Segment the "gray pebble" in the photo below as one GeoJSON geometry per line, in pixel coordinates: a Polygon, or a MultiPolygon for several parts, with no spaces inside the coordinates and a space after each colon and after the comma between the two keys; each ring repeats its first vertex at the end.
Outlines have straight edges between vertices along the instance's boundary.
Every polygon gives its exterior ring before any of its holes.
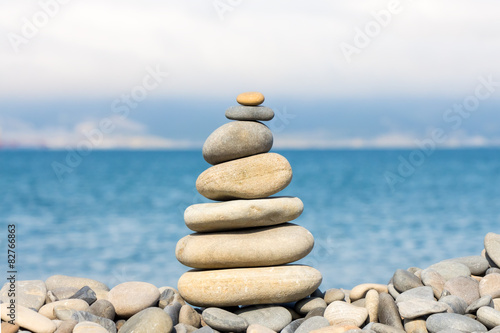
{"type": "Polygon", "coordinates": [[[299,326],[305,321],[305,318],[301,318],[294,320],[289,324],[282,329],[281,332],[282,333],[294,333],[299,326]]]}
{"type": "Polygon", "coordinates": [[[447,304],[438,302],[433,299],[422,299],[417,298],[397,303],[400,315],[406,319],[413,319],[421,317],[429,314],[446,312],[449,307],[447,304]]]}
{"type": "Polygon", "coordinates": [[[310,311],[309,311],[305,317],[305,319],[309,319],[310,317],[319,316],[323,316],[325,311],[325,308],[316,308],[310,311]]]}
{"type": "Polygon", "coordinates": [[[268,305],[260,305],[258,306],[250,306],[239,309],[235,313],[241,317],[246,319],[249,324],[258,324],[269,328],[277,332],[280,331],[292,321],[292,316],[289,311],[285,308],[280,306],[268,305]]]}
{"type": "Polygon", "coordinates": [[[327,305],[323,298],[317,297],[311,297],[309,298],[305,298],[301,300],[298,301],[295,305],[294,310],[298,313],[302,315],[305,315],[312,310],[316,308],[321,308],[326,309],[327,305]]]}
{"type": "Polygon", "coordinates": [[[482,324],[468,317],[453,313],[445,313],[443,314],[434,314],[428,317],[426,321],[426,325],[429,332],[434,333],[440,332],[445,329],[453,329],[458,330],[464,332],[486,332],[487,328],[482,324]]]}
{"type": "Polygon", "coordinates": [[[452,261],[443,261],[432,265],[427,269],[432,269],[438,272],[444,279],[446,281],[456,277],[463,276],[467,276],[467,277],[471,275],[470,269],[465,265],[461,263],[452,261]]]}
{"type": "Polygon", "coordinates": [[[466,310],[466,313],[472,314],[474,313],[480,308],[484,306],[488,306],[494,308],[493,298],[489,295],[487,295],[480,298],[468,306],[466,310]]]}
{"type": "Polygon", "coordinates": [[[419,278],[412,273],[404,270],[398,269],[394,274],[392,280],[395,288],[399,293],[404,292],[411,289],[423,286],[423,285],[419,278]]]}
{"type": "Polygon", "coordinates": [[[91,305],[87,311],[88,312],[97,316],[105,318],[112,320],[114,320],[116,313],[115,314],[115,309],[112,303],[106,300],[102,299],[98,300],[91,305]]]}
{"type": "Polygon", "coordinates": [[[392,299],[396,299],[400,294],[395,288],[393,284],[394,283],[389,283],[388,286],[388,293],[394,298],[392,299]]]}
{"type": "Polygon", "coordinates": [[[85,301],[90,305],[92,305],[97,299],[96,294],[90,287],[86,286],[84,286],[73,295],[68,298],[73,299],[81,299],[85,301]]]}
{"type": "Polygon", "coordinates": [[[494,267],[500,267],[500,234],[496,234],[492,232],[489,232],[485,237],[484,242],[484,246],[486,251],[487,257],[495,264],[490,266],[494,267]]]}
{"type": "Polygon", "coordinates": [[[450,309],[447,311],[453,313],[462,315],[465,314],[466,310],[468,306],[467,302],[458,296],[452,295],[451,295],[443,297],[438,301],[446,304],[450,306],[450,309]]]}
{"type": "Polygon", "coordinates": [[[183,305],[178,302],[174,302],[174,303],[167,305],[163,310],[170,316],[172,320],[173,326],[177,325],[179,322],[179,316],[180,310],[182,306],[183,305]]]}
{"type": "Polygon", "coordinates": [[[497,273],[498,274],[500,274],[500,268],[494,267],[490,267],[485,273],[485,275],[497,273]]]}
{"type": "Polygon", "coordinates": [[[489,267],[489,263],[488,262],[484,257],[480,256],[466,256],[468,257],[463,257],[446,260],[442,261],[445,262],[451,261],[460,263],[466,265],[469,269],[472,275],[481,276],[484,274],[489,267]]]}
{"type": "Polygon", "coordinates": [[[372,323],[371,327],[370,329],[375,332],[378,333],[405,333],[404,329],[398,328],[393,327],[388,325],[377,323],[372,323]]]}
{"type": "Polygon", "coordinates": [[[208,308],[203,311],[202,316],[203,320],[211,327],[222,332],[245,332],[249,324],[245,319],[235,314],[225,310],[218,308],[211,307],[213,308],[208,308]]]}
{"type": "Polygon", "coordinates": [[[331,288],[333,289],[329,289],[325,292],[324,299],[327,304],[329,304],[335,301],[342,301],[345,299],[345,295],[343,291],[339,289],[331,288]]]}
{"type": "Polygon", "coordinates": [[[480,298],[479,287],[479,282],[471,277],[464,277],[463,276],[459,277],[453,278],[447,281],[444,286],[444,290],[447,290],[451,295],[455,295],[460,297],[467,302],[468,305],[472,304],[475,301],[480,298]]]}
{"type": "Polygon", "coordinates": [[[296,329],[295,333],[308,333],[313,330],[319,329],[325,327],[330,326],[330,324],[328,320],[324,317],[320,316],[315,316],[306,320],[296,329]]]}
{"type": "Polygon", "coordinates": [[[253,120],[268,121],[274,118],[274,111],[270,108],[263,106],[243,106],[239,105],[237,106],[233,106],[228,108],[225,113],[226,118],[233,120],[253,120]]]}
{"type": "Polygon", "coordinates": [[[495,327],[500,326],[500,311],[496,310],[493,308],[486,306],[479,308],[477,312],[477,320],[484,324],[487,328],[491,329],[495,327]]]}
{"type": "Polygon", "coordinates": [[[401,318],[395,302],[391,295],[387,293],[379,293],[379,310],[378,315],[379,319],[379,323],[391,326],[398,329],[404,330],[401,318]]]}
{"type": "Polygon", "coordinates": [[[434,296],[432,288],[427,286],[423,286],[425,287],[420,287],[414,288],[400,294],[396,299],[396,303],[397,303],[414,299],[421,299],[434,300],[434,296]]]}
{"type": "Polygon", "coordinates": [[[174,302],[174,298],[176,294],[174,290],[170,289],[165,289],[161,294],[159,300],[159,307],[163,309],[164,308],[168,305],[173,303],[174,302]]]}

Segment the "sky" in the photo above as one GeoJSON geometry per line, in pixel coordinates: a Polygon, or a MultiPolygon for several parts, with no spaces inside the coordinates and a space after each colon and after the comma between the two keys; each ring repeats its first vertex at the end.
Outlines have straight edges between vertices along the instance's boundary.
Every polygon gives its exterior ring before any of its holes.
{"type": "Polygon", "coordinates": [[[267,125],[273,130],[276,148],[417,148],[422,141],[432,140],[440,147],[483,147],[500,146],[500,14],[498,1],[426,0],[355,1],[239,0],[192,0],[188,1],[156,0],[84,0],[12,0],[0,2],[0,147],[66,149],[90,142],[95,149],[121,148],[146,149],[198,149],[211,132],[229,120],[224,117],[225,109],[236,104],[236,95],[246,91],[261,91],[266,97],[265,105],[274,109],[277,117],[267,125]]]}

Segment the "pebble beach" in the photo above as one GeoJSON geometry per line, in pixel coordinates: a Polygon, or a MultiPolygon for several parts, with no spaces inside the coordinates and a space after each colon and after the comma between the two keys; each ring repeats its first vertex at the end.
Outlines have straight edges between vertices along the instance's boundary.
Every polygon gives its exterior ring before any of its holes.
{"type": "Polygon", "coordinates": [[[273,110],[262,105],[265,99],[259,92],[240,94],[236,100],[239,105],[228,108],[225,117],[232,121],[216,129],[208,138],[203,147],[203,158],[212,166],[200,174],[196,182],[197,192],[215,202],[191,205],[185,210],[184,222],[193,233],[180,239],[174,252],[178,261],[191,269],[181,276],[176,286],[160,286],[138,281],[123,282],[111,288],[90,277],[52,276],[45,280],[19,281],[5,284],[1,291],[1,332],[109,332],[113,333],[152,332],[188,332],[275,332],[294,333],[381,332],[500,332],[500,235],[492,232],[485,235],[483,252],[441,261],[427,267],[402,268],[387,277],[387,284],[367,283],[353,286],[348,290],[330,286],[321,291],[322,273],[314,267],[296,263],[310,254],[314,246],[314,236],[305,228],[294,222],[302,213],[304,205],[298,196],[275,196],[292,182],[292,167],[285,157],[272,152],[273,134],[263,122],[273,119],[273,110]]]}

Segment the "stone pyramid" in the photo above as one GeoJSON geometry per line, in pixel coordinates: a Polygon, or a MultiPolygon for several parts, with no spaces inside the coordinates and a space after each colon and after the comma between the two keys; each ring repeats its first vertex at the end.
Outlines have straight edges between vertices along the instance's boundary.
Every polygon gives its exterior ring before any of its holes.
{"type": "Polygon", "coordinates": [[[196,183],[197,190],[206,198],[220,202],[192,205],[186,209],[184,217],[186,225],[195,232],[183,238],[177,243],[176,257],[182,264],[194,268],[181,276],[178,283],[178,289],[183,298],[192,305],[225,307],[229,306],[283,303],[297,301],[313,293],[321,283],[321,273],[312,267],[301,265],[287,265],[308,255],[314,247],[314,238],[307,229],[289,222],[300,216],[303,210],[303,202],[297,197],[269,197],[288,187],[292,178],[292,169],[286,158],[276,153],[270,153],[273,143],[273,136],[269,128],[260,121],[270,121],[274,116],[273,110],[261,105],[265,99],[261,93],[252,92],[240,94],[237,98],[238,106],[229,107],[225,116],[232,121],[216,129],[208,138],[203,147],[203,158],[213,165],[199,176],[196,183]]]}

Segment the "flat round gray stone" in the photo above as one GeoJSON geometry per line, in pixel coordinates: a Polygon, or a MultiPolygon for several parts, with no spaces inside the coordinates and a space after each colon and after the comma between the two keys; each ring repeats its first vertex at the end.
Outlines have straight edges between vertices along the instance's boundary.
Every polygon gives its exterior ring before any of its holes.
{"type": "Polygon", "coordinates": [[[447,304],[450,308],[450,310],[454,313],[462,315],[465,314],[466,310],[468,306],[467,302],[460,297],[455,295],[450,295],[440,298],[439,302],[447,304]]]}
{"type": "Polygon", "coordinates": [[[484,257],[480,256],[466,256],[468,257],[463,257],[446,260],[442,262],[447,262],[451,261],[460,263],[466,265],[469,269],[472,275],[480,276],[484,275],[484,274],[489,267],[489,263],[488,262],[484,257]]]}
{"type": "Polygon", "coordinates": [[[379,323],[387,325],[394,327],[398,329],[405,330],[402,323],[401,316],[399,312],[395,302],[391,295],[387,293],[381,293],[379,296],[379,310],[378,315],[379,319],[379,323]]]}
{"type": "Polygon", "coordinates": [[[455,329],[464,332],[486,332],[487,328],[482,324],[470,318],[458,314],[450,313],[443,314],[434,314],[428,317],[426,324],[427,328],[430,333],[436,333],[446,329],[455,329]]]}
{"type": "Polygon", "coordinates": [[[102,300],[98,300],[91,305],[87,311],[97,316],[105,318],[112,320],[114,320],[116,314],[115,311],[114,307],[111,302],[107,301],[108,300],[100,299],[102,300]]]}
{"type": "Polygon", "coordinates": [[[202,313],[202,317],[205,322],[211,327],[219,331],[226,332],[245,332],[249,324],[246,319],[228,311],[218,308],[212,307],[205,309],[202,313]]]}
{"type": "Polygon", "coordinates": [[[342,290],[334,288],[326,290],[324,297],[325,302],[328,304],[329,304],[335,301],[343,301],[345,298],[345,294],[342,290]]]}
{"type": "Polygon", "coordinates": [[[495,327],[500,326],[500,311],[496,310],[493,308],[486,306],[479,308],[477,312],[477,319],[488,328],[491,329],[495,327]]]}
{"type": "Polygon", "coordinates": [[[317,297],[312,297],[310,298],[306,298],[301,300],[296,303],[294,308],[296,312],[302,315],[306,315],[311,311],[317,308],[319,308],[326,309],[327,305],[323,298],[317,297]]]}
{"type": "Polygon", "coordinates": [[[488,256],[494,263],[498,267],[500,267],[500,234],[497,234],[490,232],[485,237],[484,241],[484,245],[486,252],[488,256]]]}
{"type": "Polygon", "coordinates": [[[126,321],[126,323],[120,328],[119,333],[138,333],[161,332],[170,332],[173,327],[171,319],[162,309],[154,307],[148,308],[136,314],[126,321]]]}
{"type": "Polygon", "coordinates": [[[444,286],[444,290],[447,290],[451,295],[455,295],[460,297],[467,302],[468,305],[472,304],[475,301],[480,298],[479,287],[479,282],[471,277],[464,277],[462,276],[451,279],[446,282],[444,286]]]}
{"type": "Polygon", "coordinates": [[[394,274],[393,277],[393,283],[396,290],[400,292],[404,292],[411,289],[419,287],[422,287],[423,285],[420,279],[412,273],[405,270],[398,269],[394,274]]]}
{"type": "MultiPolygon", "coordinates": [[[[47,289],[44,281],[38,280],[26,280],[22,281],[16,281],[15,295],[17,304],[29,308],[34,309],[38,311],[44,304],[47,293],[47,289]]],[[[10,299],[9,294],[13,292],[9,292],[10,288],[10,283],[5,283],[0,292],[0,298],[3,303],[10,303],[10,299]]]]}
{"type": "Polygon", "coordinates": [[[456,277],[463,276],[467,276],[467,277],[471,275],[470,269],[465,265],[461,263],[452,261],[444,261],[437,263],[430,266],[427,268],[434,270],[440,274],[444,279],[446,281],[456,277]]]}
{"type": "Polygon", "coordinates": [[[397,304],[399,311],[400,315],[406,319],[414,319],[423,316],[435,313],[439,313],[446,312],[449,307],[447,304],[438,302],[434,300],[425,299],[419,298],[408,300],[401,302],[397,304]]]}
{"type": "Polygon", "coordinates": [[[330,326],[330,324],[328,320],[324,317],[320,316],[315,316],[306,320],[296,329],[295,333],[308,333],[314,330],[330,326]]]}
{"type": "Polygon", "coordinates": [[[272,197],[272,198],[248,200],[234,200],[226,202],[197,204],[188,207],[184,213],[184,219],[187,227],[196,232],[204,232],[221,231],[255,227],[275,225],[291,221],[299,217],[303,213],[304,206],[301,200],[295,197],[272,197]]]}
{"type": "Polygon", "coordinates": [[[408,290],[400,294],[396,299],[396,303],[398,303],[406,301],[415,299],[419,299],[434,300],[434,296],[433,291],[431,287],[423,286],[425,287],[419,287],[408,290]]]}
{"type": "Polygon", "coordinates": [[[472,314],[476,313],[478,309],[485,306],[490,306],[488,307],[494,308],[494,305],[492,297],[489,294],[478,299],[467,307],[466,311],[467,312],[465,313],[472,314]]]}
{"type": "Polygon", "coordinates": [[[233,120],[240,120],[242,121],[247,120],[268,121],[274,118],[274,112],[271,108],[263,106],[244,106],[238,105],[240,106],[232,106],[227,109],[225,113],[226,118],[233,120]]]}
{"type": "Polygon", "coordinates": [[[234,312],[246,320],[250,324],[258,324],[273,330],[279,332],[285,327],[292,322],[292,317],[289,311],[285,308],[280,306],[268,305],[261,306],[251,306],[242,308],[234,312]]]}
{"type": "Polygon", "coordinates": [[[173,303],[168,305],[163,309],[165,313],[167,313],[170,317],[172,320],[173,327],[179,323],[179,319],[180,309],[182,308],[182,304],[178,303],[180,302],[175,302],[173,303]]]}
{"type": "Polygon", "coordinates": [[[273,142],[273,136],[270,129],[262,123],[251,121],[237,121],[225,124],[218,128],[208,137],[203,146],[202,152],[205,160],[209,163],[213,165],[232,160],[253,155],[267,152],[272,148],[273,142]]]}
{"type": "Polygon", "coordinates": [[[299,260],[309,254],[314,245],[314,238],[308,230],[295,224],[287,223],[280,225],[220,232],[204,233],[197,233],[186,236],[178,241],[175,252],[177,259],[183,264],[192,268],[205,269],[248,267],[256,267],[281,265],[299,260]]]}

